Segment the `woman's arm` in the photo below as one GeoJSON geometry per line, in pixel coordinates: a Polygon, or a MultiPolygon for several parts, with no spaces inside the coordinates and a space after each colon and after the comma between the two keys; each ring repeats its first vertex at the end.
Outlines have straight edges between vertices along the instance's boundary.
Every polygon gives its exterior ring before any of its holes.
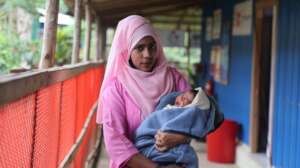
{"type": "Polygon", "coordinates": [[[175,165],[161,166],[157,164],[156,164],[144,156],[140,154],[138,154],[134,155],[127,163],[127,166],[130,168],[183,168],[183,167],[175,165]]]}
{"type": "Polygon", "coordinates": [[[129,159],[128,163],[127,161],[127,166],[130,168],[142,168],[140,167],[147,168],[156,168],[159,166],[144,156],[140,154],[137,154],[135,155],[129,159]]]}
{"type": "Polygon", "coordinates": [[[108,153],[109,157],[116,167],[124,167],[131,158],[139,153],[139,152],[131,141],[127,138],[128,132],[128,127],[125,108],[125,103],[123,98],[121,89],[118,83],[115,81],[106,88],[103,92],[103,97],[102,101],[103,108],[102,115],[102,119],[104,138],[105,145],[108,153]]]}

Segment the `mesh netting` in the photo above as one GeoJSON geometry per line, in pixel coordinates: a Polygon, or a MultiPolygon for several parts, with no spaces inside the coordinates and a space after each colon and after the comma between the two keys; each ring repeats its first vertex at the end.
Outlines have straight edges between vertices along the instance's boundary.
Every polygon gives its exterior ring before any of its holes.
{"type": "Polygon", "coordinates": [[[76,108],[76,98],[77,94],[76,89],[76,79],[74,78],[63,82],[62,91],[62,101],[60,124],[60,131],[59,152],[59,163],[63,160],[66,154],[68,153],[75,141],[75,130],[76,112],[75,114],[76,108]]]}
{"type": "Polygon", "coordinates": [[[22,167],[27,168],[31,168],[31,157],[33,149],[33,133],[34,123],[35,101],[35,94],[32,94],[10,104],[0,107],[0,167],[18,168],[22,167]]]}
{"type": "MultiPolygon", "coordinates": [[[[42,88],[32,95],[26,96],[17,101],[9,103],[0,107],[0,167],[18,168],[37,167],[48,168],[57,167],[65,157],[71,148],[82,129],[83,125],[86,120],[91,108],[96,101],[98,97],[101,82],[103,78],[104,66],[100,66],[86,71],[71,79],[42,88]]],[[[94,114],[82,143],[71,164],[69,167],[76,167],[80,168],[84,166],[84,163],[91,148],[96,143],[96,125],[95,120],[96,114],[94,114]]]]}
{"type": "Polygon", "coordinates": [[[33,159],[33,163],[34,167],[57,167],[58,153],[59,131],[60,102],[61,92],[61,85],[62,84],[58,83],[42,89],[38,91],[37,100],[36,122],[35,133],[35,142],[33,159]]]}
{"type": "MultiPolygon", "coordinates": [[[[77,90],[80,96],[77,97],[77,106],[76,131],[76,135],[78,135],[79,134],[88,115],[90,108],[94,102],[93,90],[91,89],[95,89],[93,87],[96,83],[89,82],[87,81],[91,81],[91,76],[93,75],[93,71],[88,71],[78,76],[77,81],[77,90]]],[[[77,155],[76,153],[75,162],[76,167],[80,168],[84,166],[84,161],[86,158],[88,148],[87,147],[87,136],[85,136],[79,149],[77,155]]]]}

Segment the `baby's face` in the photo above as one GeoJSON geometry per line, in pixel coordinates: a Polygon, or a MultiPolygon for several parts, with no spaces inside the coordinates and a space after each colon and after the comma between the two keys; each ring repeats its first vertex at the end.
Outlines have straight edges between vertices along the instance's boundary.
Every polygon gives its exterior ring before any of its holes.
{"type": "Polygon", "coordinates": [[[193,101],[194,97],[194,96],[193,92],[189,91],[185,92],[182,94],[176,97],[175,104],[176,106],[181,107],[182,107],[189,104],[193,101]]]}

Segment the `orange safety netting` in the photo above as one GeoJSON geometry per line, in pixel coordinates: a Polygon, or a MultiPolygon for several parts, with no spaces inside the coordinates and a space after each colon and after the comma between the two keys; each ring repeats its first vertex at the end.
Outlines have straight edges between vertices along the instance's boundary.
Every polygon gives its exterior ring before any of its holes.
{"type": "Polygon", "coordinates": [[[0,107],[0,167],[3,168],[7,167],[12,168],[17,167],[15,168],[24,167],[31,167],[31,159],[33,150],[34,128],[35,103],[35,93],[25,97],[19,100],[9,104],[0,107]]]}
{"type": "MultiPolygon", "coordinates": [[[[4,167],[17,168],[21,167],[25,168],[34,167],[57,167],[65,157],[78,137],[93,105],[97,100],[101,83],[103,78],[104,70],[104,65],[99,67],[90,69],[71,79],[61,82],[56,83],[41,89],[30,95],[24,97],[16,101],[0,106],[0,168],[4,167]]],[[[84,166],[84,163],[91,148],[96,142],[95,138],[97,133],[97,129],[95,121],[96,114],[94,114],[89,126],[86,134],[76,154],[74,159],[69,167],[76,167],[80,168],[84,166]]]]}
{"type": "Polygon", "coordinates": [[[77,86],[76,78],[74,78],[63,82],[62,87],[62,102],[63,106],[61,108],[61,114],[60,119],[61,125],[60,130],[59,153],[58,162],[60,163],[68,152],[73,144],[75,143],[75,137],[76,112],[76,98],[77,94],[76,90],[77,86]]]}
{"type": "Polygon", "coordinates": [[[33,167],[56,167],[57,161],[59,136],[59,132],[60,124],[59,126],[60,116],[60,104],[61,82],[56,84],[52,85],[42,89],[37,92],[37,99],[36,122],[35,127],[34,146],[33,163],[33,167]]]}

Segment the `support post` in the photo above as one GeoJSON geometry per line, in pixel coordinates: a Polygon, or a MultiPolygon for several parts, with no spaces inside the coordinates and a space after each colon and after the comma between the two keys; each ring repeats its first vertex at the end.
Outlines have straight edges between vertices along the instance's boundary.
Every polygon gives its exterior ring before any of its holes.
{"type": "Polygon", "coordinates": [[[73,39],[72,57],[72,64],[75,64],[79,62],[80,43],[81,23],[81,0],[75,0],[74,10],[75,20],[74,28],[73,39]]]}
{"type": "Polygon", "coordinates": [[[54,64],[55,55],[56,43],[57,22],[59,7],[59,1],[57,0],[48,0],[47,3],[46,15],[45,22],[43,37],[43,41],[42,48],[41,56],[39,64],[39,69],[42,69],[52,67],[54,64]]]}
{"type": "Polygon", "coordinates": [[[187,70],[189,70],[189,68],[191,65],[190,61],[191,59],[190,60],[191,54],[190,55],[191,51],[190,53],[191,47],[191,30],[189,26],[187,29],[188,37],[187,35],[187,39],[186,54],[188,59],[187,60],[187,70]]]}
{"type": "Polygon", "coordinates": [[[107,27],[102,26],[104,27],[102,27],[101,36],[101,42],[102,40],[101,47],[101,51],[102,59],[105,63],[107,61],[106,48],[107,33],[107,27]]]}
{"type": "Polygon", "coordinates": [[[106,28],[103,26],[101,22],[101,19],[98,15],[96,18],[96,60],[99,61],[105,61],[105,57],[106,41],[106,28]]]}
{"type": "Polygon", "coordinates": [[[90,58],[90,51],[91,35],[91,19],[92,19],[91,17],[90,4],[89,0],[86,0],[85,7],[85,15],[86,23],[86,27],[85,44],[84,57],[84,61],[88,61],[90,58]]]}

